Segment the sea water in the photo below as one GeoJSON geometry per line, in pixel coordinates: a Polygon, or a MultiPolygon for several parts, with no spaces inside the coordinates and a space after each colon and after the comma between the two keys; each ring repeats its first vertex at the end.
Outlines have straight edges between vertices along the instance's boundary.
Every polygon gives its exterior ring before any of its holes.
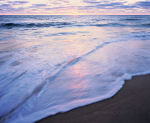
{"type": "Polygon", "coordinates": [[[27,123],[34,122],[48,116],[53,115],[59,112],[63,112],[88,104],[106,99],[111,97],[119,91],[123,86],[124,80],[129,79],[134,75],[150,74],[150,16],[137,15],[127,16],[93,16],[95,15],[87,16],[63,16],[55,15],[57,16],[37,15],[8,15],[2,16],[1,14],[0,19],[0,122],[13,123],[27,123]]]}

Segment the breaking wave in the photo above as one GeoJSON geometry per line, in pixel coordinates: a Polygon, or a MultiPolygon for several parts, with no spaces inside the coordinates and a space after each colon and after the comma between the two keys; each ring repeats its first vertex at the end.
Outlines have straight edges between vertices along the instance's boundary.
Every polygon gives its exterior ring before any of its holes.
{"type": "Polygon", "coordinates": [[[52,26],[57,27],[66,26],[71,25],[71,23],[65,22],[51,22],[49,23],[4,23],[0,24],[0,27],[3,28],[8,28],[21,27],[25,27],[29,28],[36,27],[52,27],[50,26],[54,27],[52,26]]]}
{"type": "Polygon", "coordinates": [[[0,28],[5,28],[9,29],[14,28],[35,28],[50,27],[54,27],[58,28],[69,27],[75,26],[80,27],[89,26],[104,27],[137,27],[135,26],[142,27],[150,27],[150,23],[139,24],[135,25],[137,24],[127,24],[117,23],[113,23],[97,24],[88,23],[90,24],[81,23],[83,24],[64,22],[50,22],[48,23],[2,23],[0,24],[0,28]]]}

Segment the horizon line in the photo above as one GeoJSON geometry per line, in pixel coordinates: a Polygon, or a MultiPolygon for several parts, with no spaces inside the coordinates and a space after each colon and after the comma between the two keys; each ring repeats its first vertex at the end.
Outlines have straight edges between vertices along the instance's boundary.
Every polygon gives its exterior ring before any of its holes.
{"type": "MultiPolygon", "coordinates": [[[[101,14],[81,14],[77,15],[71,14],[63,14],[65,15],[61,14],[0,14],[1,15],[57,15],[61,16],[59,15],[65,16],[66,15],[71,16],[75,16],[88,15],[103,15],[101,14]]],[[[107,15],[107,16],[110,15],[150,15],[150,14],[103,14],[104,16],[107,15]]]]}

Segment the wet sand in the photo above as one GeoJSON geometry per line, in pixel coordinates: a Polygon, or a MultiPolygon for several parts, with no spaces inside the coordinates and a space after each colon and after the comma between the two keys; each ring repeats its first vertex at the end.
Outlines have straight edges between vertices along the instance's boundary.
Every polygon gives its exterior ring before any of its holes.
{"type": "Polygon", "coordinates": [[[124,86],[123,87],[116,95],[109,99],[99,102],[82,107],[77,108],[65,113],[59,113],[53,116],[48,117],[39,121],[38,123],[150,123],[150,75],[144,75],[142,76],[136,76],[131,79],[133,80],[128,80],[126,81],[124,86]]]}

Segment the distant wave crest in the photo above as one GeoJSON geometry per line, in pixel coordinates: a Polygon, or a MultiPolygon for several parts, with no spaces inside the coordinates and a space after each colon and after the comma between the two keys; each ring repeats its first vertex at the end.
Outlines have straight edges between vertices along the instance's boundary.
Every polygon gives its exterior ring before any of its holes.
{"type": "Polygon", "coordinates": [[[2,23],[0,24],[0,28],[8,28],[8,29],[20,27],[27,28],[33,28],[48,27],[54,27],[61,28],[71,26],[71,27],[74,26],[80,27],[85,26],[89,26],[104,27],[126,27],[124,26],[129,27],[127,26],[132,27],[137,27],[135,26],[142,27],[150,27],[150,23],[147,23],[135,25],[134,24],[132,25],[133,24],[128,25],[130,24],[115,23],[98,24],[84,24],[86,23],[80,24],[76,23],[62,22],[49,22],[47,23],[2,23]]]}
{"type": "Polygon", "coordinates": [[[93,26],[99,26],[97,27],[104,26],[120,26],[118,27],[122,26],[126,26],[128,25],[117,23],[109,23],[105,24],[96,24],[93,26]]]}
{"type": "Polygon", "coordinates": [[[142,19],[139,18],[128,18],[124,19],[121,19],[121,21],[138,21],[142,19]]]}
{"type": "Polygon", "coordinates": [[[7,28],[22,27],[29,27],[27,28],[36,27],[51,27],[52,26],[61,27],[69,25],[71,25],[71,23],[65,22],[51,22],[47,23],[1,23],[0,26],[2,28],[7,28]]]}
{"type": "Polygon", "coordinates": [[[144,23],[146,24],[142,24],[142,26],[150,27],[150,23],[144,23]]]}

